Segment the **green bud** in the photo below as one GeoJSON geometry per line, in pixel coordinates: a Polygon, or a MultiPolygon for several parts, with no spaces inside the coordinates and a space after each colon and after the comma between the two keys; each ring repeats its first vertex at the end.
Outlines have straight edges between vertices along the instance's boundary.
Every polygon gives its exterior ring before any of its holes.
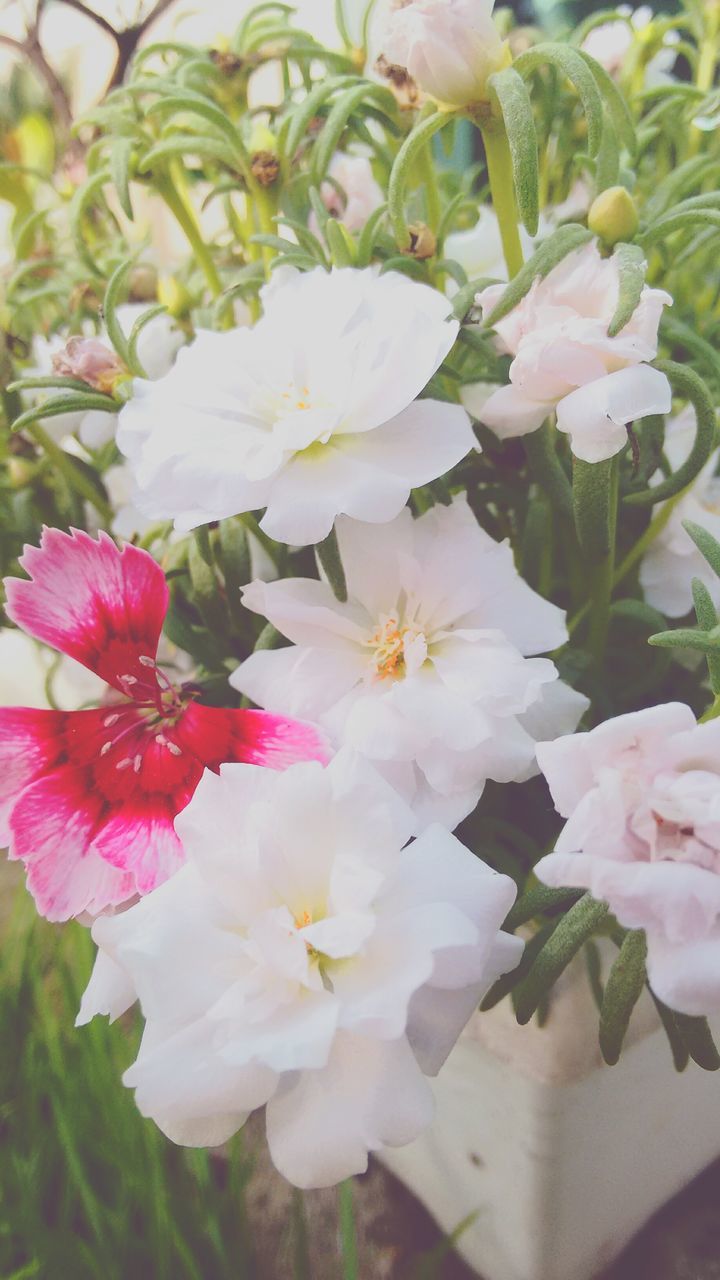
{"type": "Polygon", "coordinates": [[[617,242],[631,240],[637,231],[639,220],[635,201],[624,186],[615,186],[603,191],[593,202],[588,213],[588,225],[591,231],[597,235],[608,245],[613,245],[617,242]]]}

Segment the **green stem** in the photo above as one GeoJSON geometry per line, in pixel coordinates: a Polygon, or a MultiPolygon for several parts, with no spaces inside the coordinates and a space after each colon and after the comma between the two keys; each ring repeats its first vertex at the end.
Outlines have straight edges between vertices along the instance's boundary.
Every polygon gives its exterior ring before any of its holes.
{"type": "Polygon", "coordinates": [[[483,136],[492,204],[498,219],[504,255],[510,280],[516,275],[523,265],[523,254],[519,232],[517,207],[514,188],[511,155],[504,123],[496,117],[488,115],[477,121],[483,136]]]}
{"type": "Polygon", "coordinates": [[[588,646],[597,666],[602,663],[607,642],[614,577],[619,478],[619,454],[607,461],[598,463],[586,463],[576,460],[574,470],[573,495],[577,533],[581,548],[586,558],[590,590],[590,622],[588,646]]]}
{"type": "Polygon", "coordinates": [[[110,507],[80,468],[76,467],[71,456],[65,452],[36,421],[25,428],[43,450],[47,457],[62,476],[72,491],[80,497],[94,506],[106,524],[111,522],[113,513],[110,507]]]}
{"type": "Polygon", "coordinates": [[[420,166],[425,187],[427,218],[427,225],[435,234],[439,230],[442,214],[441,202],[437,179],[437,174],[433,156],[432,140],[430,139],[422,149],[420,155],[420,166]]]}
{"type": "Polygon", "coordinates": [[[338,1209],[344,1280],[359,1280],[359,1268],[353,1202],[353,1179],[347,1179],[338,1186],[338,1209]]]}
{"type": "Polygon", "coordinates": [[[171,173],[167,171],[156,176],[156,188],[160,195],[180,226],[188,241],[197,261],[203,272],[209,289],[214,298],[219,297],[222,291],[222,285],[211,255],[203,239],[194,211],[181,195],[170,174],[171,173]]]}

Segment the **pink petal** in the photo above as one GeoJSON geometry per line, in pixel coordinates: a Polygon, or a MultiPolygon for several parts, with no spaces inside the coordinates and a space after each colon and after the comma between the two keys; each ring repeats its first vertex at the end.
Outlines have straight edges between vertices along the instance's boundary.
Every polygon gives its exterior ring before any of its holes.
{"type": "Polygon", "coordinates": [[[317,760],[324,764],[331,758],[327,741],[321,730],[315,725],[257,710],[214,708],[191,703],[171,734],[174,741],[193,756],[205,767],[217,771],[222,763],[249,763],[281,770],[298,761],[317,760]]]}
{"type": "Polygon", "coordinates": [[[135,894],[134,876],[110,866],[92,851],[91,842],[103,805],[102,798],[88,789],[84,771],[65,766],[46,777],[39,778],[27,787],[14,807],[10,822],[13,839],[13,855],[24,860],[27,870],[27,885],[35,900],[39,912],[50,920],[62,921],[86,911],[93,915],[128,900],[135,894]]]}
{"type": "Polygon", "coordinates": [[[13,807],[24,788],[40,775],[53,767],[62,754],[63,748],[62,734],[67,717],[63,712],[10,707],[2,707],[0,711],[0,845],[7,846],[11,838],[9,820],[13,807]]]}
{"type": "Polygon", "coordinates": [[[145,796],[140,794],[134,803],[127,803],[101,824],[92,842],[91,852],[119,870],[130,873],[135,892],[145,895],[169,878],[185,861],[181,842],[175,832],[173,822],[178,811],[171,797],[161,795],[145,796]]]}
{"type": "Polygon", "coordinates": [[[73,530],[69,535],[56,529],[44,529],[40,547],[27,547],[20,563],[32,580],[6,579],[7,612],[11,619],[32,636],[72,657],[122,691],[131,692],[120,680],[124,676],[148,683],[148,669],[139,660],[142,655],[154,658],[168,603],[168,592],[163,572],[147,552],[127,544],[121,552],[109,536],[101,531],[97,542],[85,533],[73,530]]]}

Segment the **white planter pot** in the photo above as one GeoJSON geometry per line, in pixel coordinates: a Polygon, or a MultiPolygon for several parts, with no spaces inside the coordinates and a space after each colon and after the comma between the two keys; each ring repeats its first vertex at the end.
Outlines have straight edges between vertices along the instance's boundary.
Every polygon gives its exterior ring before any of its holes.
{"type": "Polygon", "coordinates": [[[456,1241],[457,1252],[486,1280],[588,1280],[606,1267],[654,1212],[720,1154],[720,1079],[691,1063],[682,1075],[674,1071],[669,1048],[649,997],[636,1008],[621,1062],[611,1069],[602,1063],[597,1042],[597,1014],[582,967],[576,964],[558,988],[546,1026],[517,1027],[509,1001],[473,1019],[434,1085],[438,1112],[432,1130],[409,1147],[383,1153],[383,1163],[414,1192],[445,1231],[451,1233],[469,1214],[477,1215],[456,1241]]]}

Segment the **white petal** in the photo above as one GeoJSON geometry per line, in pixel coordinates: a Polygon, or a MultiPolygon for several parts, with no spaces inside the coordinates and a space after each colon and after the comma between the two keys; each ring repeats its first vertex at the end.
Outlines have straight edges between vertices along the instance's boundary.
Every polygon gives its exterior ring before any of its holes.
{"type": "Polygon", "coordinates": [[[665,374],[647,365],[638,365],[616,371],[583,386],[561,400],[557,407],[557,425],[559,430],[571,436],[571,446],[575,456],[587,462],[598,462],[612,457],[625,446],[627,439],[626,424],[650,414],[664,414],[670,411],[672,398],[670,385],[665,374]]]}

